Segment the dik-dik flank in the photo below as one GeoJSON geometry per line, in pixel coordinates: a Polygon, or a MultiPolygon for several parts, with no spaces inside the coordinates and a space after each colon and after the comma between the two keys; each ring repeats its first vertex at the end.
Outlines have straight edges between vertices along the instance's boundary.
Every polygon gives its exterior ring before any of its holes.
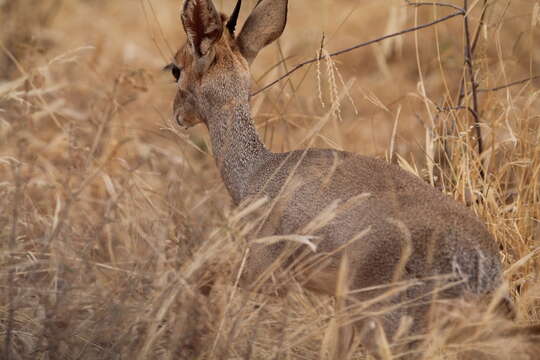
{"type": "MultiPolygon", "coordinates": [[[[217,12],[211,0],[184,0],[181,19],[188,41],[177,53],[170,67],[177,82],[177,92],[174,104],[174,119],[185,128],[204,122],[209,131],[214,155],[226,187],[236,205],[252,199],[266,197],[271,205],[258,231],[254,231],[253,238],[268,236],[297,234],[312,235],[318,247],[311,256],[325,259],[303,273],[302,281],[307,288],[335,295],[344,271],[348,291],[371,288],[371,291],[357,291],[346,297],[350,305],[365,302],[385,293],[390,283],[411,281],[412,285],[390,294],[371,306],[371,310],[398,304],[418,302],[413,306],[395,306],[375,316],[360,319],[354,324],[364,346],[374,355],[378,354],[377,336],[384,336],[391,342],[404,318],[413,320],[407,331],[412,334],[420,333],[429,327],[429,310],[434,298],[485,298],[502,285],[501,265],[496,243],[484,225],[471,211],[406,171],[380,160],[331,149],[310,149],[277,154],[266,148],[257,135],[250,113],[250,66],[260,50],[278,38],[284,30],[287,18],[287,0],[259,0],[240,32],[234,33],[241,0],[237,4],[230,19],[217,12]],[[329,214],[329,219],[308,234],[306,230],[321,213],[329,214]]],[[[243,284],[248,287],[257,282],[286,250],[288,242],[284,240],[268,244],[253,242],[243,273],[243,284]]],[[[282,267],[294,272],[295,256],[302,256],[304,265],[311,255],[298,250],[287,255],[282,267]]]]}

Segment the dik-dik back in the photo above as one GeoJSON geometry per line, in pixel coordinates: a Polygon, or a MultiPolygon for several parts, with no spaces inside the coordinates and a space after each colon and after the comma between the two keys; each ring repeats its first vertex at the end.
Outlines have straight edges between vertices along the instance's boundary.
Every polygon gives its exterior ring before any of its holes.
{"type": "Polygon", "coordinates": [[[391,340],[403,318],[410,317],[414,321],[409,331],[416,333],[426,329],[430,301],[435,298],[478,297],[491,292],[501,284],[501,268],[494,240],[477,217],[466,208],[400,168],[376,159],[329,149],[313,149],[284,153],[274,153],[268,150],[260,140],[252,123],[249,104],[250,78],[249,67],[261,49],[279,37],[285,27],[287,12],[287,0],[260,0],[239,33],[235,32],[240,5],[239,1],[230,19],[218,13],[211,0],[184,0],[182,12],[182,21],[187,37],[186,43],[179,51],[170,67],[177,82],[178,89],[174,106],[174,117],[179,124],[188,127],[203,122],[209,130],[214,156],[226,186],[236,205],[264,197],[269,199],[256,220],[261,224],[252,234],[253,239],[277,235],[309,235],[318,246],[315,253],[298,246],[291,252],[287,240],[267,244],[253,243],[243,274],[243,283],[250,288],[264,287],[269,272],[277,262],[307,287],[335,295],[340,266],[346,258],[346,281],[348,289],[356,294],[347,298],[354,303],[372,299],[388,289],[389,284],[398,281],[410,281],[411,285],[372,305],[371,310],[394,304],[409,304],[416,301],[416,306],[397,306],[376,316],[358,321],[363,343],[376,355],[374,328],[380,326],[391,340]],[[371,291],[356,291],[367,288],[371,291]]]}
{"type": "MultiPolygon", "coordinates": [[[[494,289],[501,284],[501,270],[495,241],[477,217],[464,207],[419,179],[397,167],[375,159],[333,150],[314,149],[276,155],[257,170],[250,183],[248,196],[256,197],[264,194],[273,199],[272,208],[259,236],[278,234],[304,234],[315,235],[319,255],[332,252],[341,247],[346,247],[334,255],[322,283],[315,277],[306,285],[334,293],[341,254],[347,253],[351,274],[351,288],[358,289],[406,279],[425,279],[434,275],[449,275],[447,282],[458,282],[445,293],[459,294],[463,292],[484,293],[494,289]],[[311,234],[305,231],[321,214],[329,214],[311,234]]],[[[254,244],[246,272],[252,282],[269,266],[284,247],[283,242],[271,246],[254,244]]]]}

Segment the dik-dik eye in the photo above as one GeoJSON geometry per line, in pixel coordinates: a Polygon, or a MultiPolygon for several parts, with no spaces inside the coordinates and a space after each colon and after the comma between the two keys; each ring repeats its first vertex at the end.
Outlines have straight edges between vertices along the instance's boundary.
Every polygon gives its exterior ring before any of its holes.
{"type": "Polygon", "coordinates": [[[174,64],[171,70],[171,71],[176,81],[177,83],[179,79],[181,74],[181,69],[175,65],[174,64]]]}
{"type": "Polygon", "coordinates": [[[179,78],[180,78],[182,69],[180,68],[176,65],[172,63],[166,66],[165,66],[164,70],[170,70],[176,82],[178,82],[179,78]]]}

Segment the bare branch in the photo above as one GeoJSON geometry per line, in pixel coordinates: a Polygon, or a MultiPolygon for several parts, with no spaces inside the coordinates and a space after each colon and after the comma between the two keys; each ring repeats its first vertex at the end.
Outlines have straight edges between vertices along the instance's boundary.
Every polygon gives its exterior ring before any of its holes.
{"type": "MultiPolygon", "coordinates": [[[[481,29],[485,22],[485,19],[489,5],[488,0],[484,0],[484,4],[478,25],[477,26],[471,48],[471,54],[474,55],[479,40],[479,36],[481,32],[481,29]]],[[[465,96],[465,76],[462,76],[460,83],[459,95],[457,103],[459,107],[462,103],[465,96]]]]}
{"type": "MultiPolygon", "coordinates": [[[[464,8],[465,12],[464,19],[465,45],[465,62],[468,73],[472,96],[473,104],[471,113],[474,118],[474,124],[476,132],[478,151],[479,156],[483,153],[483,145],[482,134],[480,125],[479,110],[477,89],[478,85],[475,78],[473,59],[473,55],[470,31],[469,23],[468,4],[468,0],[464,0],[464,8]]],[[[483,166],[480,162],[480,174],[483,180],[485,177],[483,166]]]]}
{"type": "Polygon", "coordinates": [[[411,0],[405,0],[406,3],[411,6],[415,7],[428,6],[432,6],[445,7],[452,8],[459,11],[464,12],[464,9],[452,4],[447,3],[435,2],[411,2],[411,0]]]}
{"type": "Polygon", "coordinates": [[[475,53],[476,47],[478,43],[480,32],[481,34],[481,29],[485,22],[485,19],[489,5],[488,0],[484,0],[484,4],[480,18],[477,28],[475,32],[474,38],[471,49],[473,54],[475,53]]]}
{"type": "Polygon", "coordinates": [[[493,92],[499,91],[514,86],[526,83],[530,81],[533,81],[537,79],[540,79],[540,75],[536,75],[536,76],[529,77],[521,80],[515,81],[504,85],[496,86],[498,87],[488,88],[478,89],[477,91],[478,93],[493,92]]]}
{"type": "Polygon", "coordinates": [[[464,110],[468,110],[468,107],[464,106],[442,106],[435,104],[437,111],[442,112],[446,112],[464,110]]]}
{"type": "Polygon", "coordinates": [[[297,65],[280,77],[258,90],[251,94],[252,97],[266,90],[306,65],[331,57],[337,56],[357,49],[363,47],[386,40],[387,39],[403,35],[412,32],[427,28],[439,23],[449,20],[457,16],[465,15],[465,11],[461,10],[428,23],[387,35],[365,42],[356,45],[324,56],[321,54],[317,57],[303,62],[297,65]]]}

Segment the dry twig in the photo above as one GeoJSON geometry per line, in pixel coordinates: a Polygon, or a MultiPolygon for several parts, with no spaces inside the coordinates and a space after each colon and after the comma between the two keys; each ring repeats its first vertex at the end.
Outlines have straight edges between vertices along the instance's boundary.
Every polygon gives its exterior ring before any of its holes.
{"type": "Polygon", "coordinates": [[[478,89],[477,92],[479,93],[494,92],[506,89],[510,87],[522,84],[539,79],[540,79],[540,75],[536,75],[534,76],[519,80],[495,87],[478,89]]]}
{"type": "Polygon", "coordinates": [[[424,29],[451,19],[457,16],[465,15],[463,11],[459,11],[425,24],[410,28],[374,39],[369,41],[358,44],[351,47],[334,52],[324,56],[319,55],[319,56],[303,62],[297,65],[280,77],[258,90],[251,94],[252,97],[266,90],[306,65],[314,63],[323,60],[328,57],[333,57],[376,43],[383,41],[387,39],[424,29]]]}

